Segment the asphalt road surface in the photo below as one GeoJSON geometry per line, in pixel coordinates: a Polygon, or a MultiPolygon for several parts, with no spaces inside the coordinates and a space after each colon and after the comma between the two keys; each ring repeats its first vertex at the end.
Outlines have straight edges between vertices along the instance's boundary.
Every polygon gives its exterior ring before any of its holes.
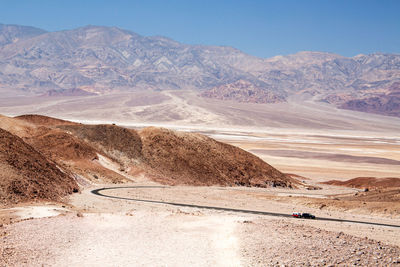
{"type": "MultiPolygon", "coordinates": [[[[173,206],[186,207],[204,209],[216,210],[232,212],[254,214],[261,215],[265,215],[279,217],[292,217],[292,215],[283,213],[272,212],[253,210],[239,209],[222,207],[212,206],[206,206],[186,203],[182,203],[163,201],[151,200],[131,198],[114,196],[105,194],[105,191],[124,189],[147,188],[151,189],[154,188],[169,188],[165,186],[124,186],[120,187],[108,187],[95,189],[90,192],[98,196],[115,199],[126,200],[131,201],[151,203],[172,205],[173,206]]],[[[380,226],[393,227],[400,228],[400,225],[389,224],[364,221],[351,220],[343,219],[332,218],[316,217],[315,220],[354,223],[372,225],[376,226],[380,226]]]]}

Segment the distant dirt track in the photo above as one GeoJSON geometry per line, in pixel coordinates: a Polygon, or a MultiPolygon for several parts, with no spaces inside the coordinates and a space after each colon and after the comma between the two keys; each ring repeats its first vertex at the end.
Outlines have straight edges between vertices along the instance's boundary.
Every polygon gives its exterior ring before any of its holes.
{"type": "MultiPolygon", "coordinates": [[[[141,202],[151,203],[173,205],[171,206],[187,207],[203,209],[217,210],[233,212],[263,215],[291,218],[292,216],[289,214],[271,212],[252,210],[238,209],[221,207],[211,206],[207,206],[192,204],[181,203],[171,202],[152,200],[140,199],[112,196],[100,192],[102,191],[124,189],[147,188],[169,188],[166,186],[123,186],[121,187],[108,187],[95,189],[90,192],[94,194],[103,197],[125,200],[141,202]]],[[[376,223],[364,221],[360,221],[341,219],[331,218],[317,217],[316,220],[326,221],[343,222],[365,224],[369,225],[380,226],[393,227],[400,228],[400,225],[387,224],[381,223],[376,223]]]]}

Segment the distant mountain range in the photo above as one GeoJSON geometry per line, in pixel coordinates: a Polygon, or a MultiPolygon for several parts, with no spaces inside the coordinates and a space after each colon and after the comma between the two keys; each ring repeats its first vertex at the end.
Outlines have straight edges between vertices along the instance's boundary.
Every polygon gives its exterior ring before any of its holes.
{"type": "Polygon", "coordinates": [[[197,90],[201,96],[243,102],[266,103],[282,102],[295,95],[332,104],[342,108],[400,117],[400,54],[381,54],[361,55],[350,58],[324,52],[301,52],[293,55],[281,56],[265,59],[248,55],[234,48],[226,47],[181,44],[173,40],[160,36],[144,37],[133,32],[113,27],[87,26],[71,30],[52,32],[25,26],[0,24],[0,91],[3,96],[24,95],[61,96],[103,94],[142,90],[197,90]]]}

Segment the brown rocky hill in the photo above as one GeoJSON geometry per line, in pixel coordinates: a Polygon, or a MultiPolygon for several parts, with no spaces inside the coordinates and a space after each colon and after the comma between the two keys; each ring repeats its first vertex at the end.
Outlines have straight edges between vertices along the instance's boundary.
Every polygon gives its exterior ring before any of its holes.
{"type": "Polygon", "coordinates": [[[126,169],[140,169],[148,173],[152,179],[164,184],[211,185],[240,185],[265,187],[270,186],[295,186],[296,180],[281,173],[255,156],[236,147],[219,142],[199,134],[185,133],[151,127],[138,131],[126,129],[115,125],[70,125],[59,127],[71,132],[76,136],[86,141],[119,162],[126,169]]]}
{"type": "Polygon", "coordinates": [[[375,188],[389,188],[400,187],[400,178],[391,178],[393,177],[386,178],[364,177],[358,177],[348,180],[344,181],[334,180],[323,182],[323,184],[342,186],[357,188],[363,188],[361,189],[368,188],[368,189],[375,188]]]}
{"type": "Polygon", "coordinates": [[[156,180],[163,183],[172,184],[209,185],[217,185],[232,186],[236,185],[249,186],[268,187],[273,186],[292,187],[296,185],[296,180],[282,173],[252,154],[241,149],[212,139],[201,134],[177,132],[165,129],[151,127],[143,129],[139,132],[143,143],[143,158],[145,163],[153,170],[157,171],[157,176],[156,180]]]}
{"type": "Polygon", "coordinates": [[[48,200],[57,200],[66,195],[78,191],[78,186],[73,178],[60,170],[55,164],[48,160],[31,146],[18,137],[5,130],[0,128],[0,197],[1,205],[39,199],[48,200]]]}
{"type": "Polygon", "coordinates": [[[50,126],[69,125],[77,125],[78,123],[73,122],[59,119],[41,115],[33,114],[27,114],[25,115],[17,116],[16,118],[24,121],[32,123],[36,125],[45,126],[50,126]]]}
{"type": "MultiPolygon", "coordinates": [[[[91,181],[110,183],[119,183],[127,181],[124,176],[102,165],[98,157],[106,154],[102,151],[84,141],[68,133],[58,129],[45,129],[42,134],[36,135],[26,141],[47,157],[55,162],[66,171],[77,174],[91,181]]],[[[115,164],[119,164],[116,161],[115,164]]]]}
{"type": "Polygon", "coordinates": [[[25,142],[31,145],[47,158],[54,162],[66,172],[77,175],[90,181],[109,183],[120,183],[127,180],[124,176],[102,165],[99,159],[99,155],[106,155],[102,151],[64,130],[55,127],[65,125],[79,125],[79,124],[67,121],[57,119],[45,116],[35,115],[25,115],[15,118],[8,118],[8,124],[0,120],[0,127],[7,129],[7,127],[10,123],[13,125],[20,125],[20,127],[26,131],[15,131],[15,129],[9,127],[11,132],[23,138],[25,142]],[[25,134],[20,135],[21,132],[25,134]]]}
{"type": "Polygon", "coordinates": [[[56,199],[79,188],[73,178],[80,180],[85,179],[90,182],[109,183],[118,183],[127,181],[131,178],[127,174],[142,173],[149,178],[163,184],[176,185],[197,185],[248,186],[267,187],[271,186],[294,187],[300,183],[295,179],[282,173],[252,154],[236,147],[216,141],[200,134],[178,132],[165,129],[151,127],[138,131],[113,125],[86,125],[73,123],[44,116],[27,115],[16,118],[0,116],[1,142],[0,168],[1,172],[1,196],[3,203],[16,202],[34,199],[56,199]]]}
{"type": "Polygon", "coordinates": [[[113,158],[121,163],[130,163],[139,160],[141,156],[142,145],[140,137],[136,131],[113,125],[71,125],[60,127],[60,128],[71,132],[79,138],[88,142],[100,150],[103,151],[113,158]]]}
{"type": "Polygon", "coordinates": [[[170,130],[151,127],[138,131],[127,129],[113,125],[75,125],[73,126],[61,126],[61,128],[70,131],[76,136],[83,139],[104,152],[110,157],[118,160],[124,169],[140,169],[149,174],[152,179],[164,184],[211,185],[238,185],[267,187],[272,186],[295,186],[297,181],[282,173],[255,156],[236,147],[219,142],[199,134],[178,132],[170,130]]]}
{"type": "Polygon", "coordinates": [[[18,120],[14,118],[7,117],[2,115],[0,115],[0,128],[1,128],[10,132],[13,134],[18,136],[22,138],[31,136],[35,133],[36,129],[35,125],[27,121],[22,120],[18,120]]]}

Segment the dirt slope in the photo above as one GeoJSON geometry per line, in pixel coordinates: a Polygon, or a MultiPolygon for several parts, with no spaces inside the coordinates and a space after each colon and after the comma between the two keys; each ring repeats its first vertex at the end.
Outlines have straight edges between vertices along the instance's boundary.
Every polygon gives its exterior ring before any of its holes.
{"type": "Polygon", "coordinates": [[[126,181],[126,178],[118,173],[102,166],[99,161],[99,155],[105,155],[102,150],[100,150],[83,140],[76,137],[69,133],[59,129],[51,129],[44,127],[40,127],[41,131],[27,140],[31,145],[47,157],[55,162],[64,169],[84,177],[89,180],[97,182],[114,183],[120,183],[126,181]]]}
{"type": "Polygon", "coordinates": [[[22,138],[31,136],[36,133],[35,132],[37,127],[33,124],[28,122],[29,121],[20,120],[13,118],[8,117],[1,115],[0,116],[0,128],[1,128],[14,134],[22,138]]]}
{"type": "Polygon", "coordinates": [[[218,142],[210,138],[198,134],[177,132],[165,129],[150,127],[138,132],[113,125],[64,125],[59,128],[72,132],[77,137],[86,141],[122,164],[126,168],[139,169],[149,174],[150,177],[158,182],[166,184],[211,185],[223,185],[268,186],[294,186],[296,180],[288,177],[253,155],[238,148],[218,142]]]}
{"type": "Polygon", "coordinates": [[[46,116],[34,114],[26,114],[28,115],[23,115],[15,117],[15,118],[28,122],[32,123],[36,125],[47,126],[69,125],[78,125],[78,123],[63,120],[46,116]]]}
{"type": "Polygon", "coordinates": [[[61,126],[60,128],[71,132],[76,136],[84,140],[93,145],[100,150],[104,151],[106,153],[111,157],[123,164],[127,164],[136,161],[136,162],[141,158],[142,148],[142,143],[140,137],[136,131],[113,125],[76,125],[72,126],[61,126]]]}
{"type": "Polygon", "coordinates": [[[97,157],[97,151],[92,147],[73,136],[63,131],[56,129],[52,129],[41,127],[37,133],[37,134],[29,138],[26,138],[27,141],[40,151],[41,151],[47,156],[55,160],[59,159],[64,160],[76,160],[93,159],[97,157]]]}
{"type": "Polygon", "coordinates": [[[139,132],[143,143],[143,157],[145,163],[160,174],[156,181],[171,184],[212,185],[224,185],[231,186],[236,185],[265,187],[272,186],[295,186],[295,180],[282,173],[252,154],[233,146],[216,141],[208,137],[198,134],[177,132],[165,129],[151,127],[143,129],[139,132]]]}
{"type": "MultiPolygon", "coordinates": [[[[297,180],[280,172],[254,155],[236,147],[216,141],[201,134],[185,133],[152,127],[137,131],[113,125],[89,125],[77,124],[44,116],[32,115],[24,115],[17,118],[6,118],[8,127],[13,134],[20,135],[24,140],[48,159],[54,162],[68,173],[74,173],[96,182],[123,182],[125,178],[121,175],[121,171],[132,173],[138,172],[147,174],[151,178],[163,184],[212,185],[232,186],[236,185],[265,187],[272,186],[294,187],[298,184],[297,180]],[[104,162],[103,157],[113,160],[112,169],[104,162]],[[17,132],[12,126],[15,123],[21,125],[17,132]]],[[[2,129],[5,123],[0,123],[2,129]]]]}
{"type": "Polygon", "coordinates": [[[381,188],[400,187],[400,178],[385,178],[365,177],[359,177],[344,181],[334,180],[323,182],[323,184],[325,184],[350,187],[359,188],[381,188]]]}
{"type": "Polygon", "coordinates": [[[115,183],[119,183],[127,180],[121,175],[100,165],[98,155],[105,154],[89,144],[66,132],[56,129],[52,129],[44,128],[42,132],[26,140],[33,146],[33,147],[44,154],[48,158],[55,162],[65,170],[77,174],[86,178],[86,179],[98,182],[115,183]]]}
{"type": "Polygon", "coordinates": [[[78,186],[73,178],[63,172],[53,163],[48,160],[31,146],[18,137],[5,130],[0,128],[0,195],[1,205],[23,201],[28,201],[38,199],[57,200],[66,195],[78,190],[78,186]]]}
{"type": "Polygon", "coordinates": [[[103,154],[102,151],[97,149],[83,140],[74,136],[67,131],[55,127],[65,125],[78,125],[78,124],[45,116],[37,115],[24,115],[14,118],[0,116],[0,127],[20,137],[48,159],[54,162],[66,172],[79,175],[91,181],[109,183],[120,183],[127,180],[126,178],[112,170],[106,168],[101,165],[98,159],[98,154],[103,154]]]}

